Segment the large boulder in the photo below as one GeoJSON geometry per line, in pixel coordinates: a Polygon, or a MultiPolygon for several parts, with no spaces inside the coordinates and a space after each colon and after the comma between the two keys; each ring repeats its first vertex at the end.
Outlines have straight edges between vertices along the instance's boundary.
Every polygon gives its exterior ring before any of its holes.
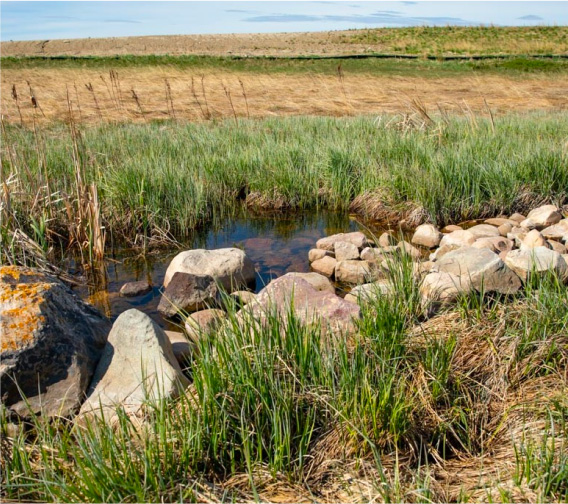
{"type": "Polygon", "coordinates": [[[448,253],[435,263],[435,269],[440,272],[449,273],[459,277],[464,277],[470,281],[473,288],[478,291],[497,292],[504,294],[511,294],[519,290],[521,282],[518,276],[510,269],[506,265],[498,255],[486,248],[463,247],[448,253]]]}
{"type": "Polygon", "coordinates": [[[173,317],[181,310],[187,312],[192,312],[211,307],[218,303],[219,297],[219,292],[214,278],[208,275],[200,275],[188,273],[176,272],[163,293],[158,306],[158,311],[163,315],[167,317],[173,317]]]}
{"type": "Polygon", "coordinates": [[[78,409],[100,358],[111,325],[100,313],[82,301],[57,279],[33,269],[14,267],[0,267],[0,321],[1,347],[0,386],[2,402],[9,410],[25,418],[32,412],[47,416],[68,416],[78,409]]]}
{"type": "Polygon", "coordinates": [[[568,219],[564,219],[555,224],[545,228],[542,231],[542,236],[548,239],[560,240],[563,241],[568,242],[568,219]]]}
{"type": "Polygon", "coordinates": [[[108,340],[89,387],[88,396],[81,408],[79,417],[83,419],[87,416],[103,416],[112,423],[115,419],[116,409],[120,406],[129,416],[138,417],[143,413],[144,405],[156,404],[159,400],[176,397],[189,383],[185,377],[173,352],[170,340],[164,331],[150,317],[136,309],[131,309],[122,313],[115,322],[109,335],[108,340]]]}
{"type": "Polygon", "coordinates": [[[256,319],[262,321],[266,320],[266,314],[275,313],[286,323],[286,317],[292,305],[294,313],[302,323],[308,325],[316,323],[321,325],[324,332],[339,333],[345,334],[352,333],[356,330],[356,321],[360,316],[360,310],[358,306],[348,302],[328,291],[319,291],[315,289],[303,278],[286,275],[276,279],[258,293],[255,301],[241,310],[251,315],[256,319]]]}
{"type": "Polygon", "coordinates": [[[456,300],[460,294],[472,291],[472,285],[468,276],[460,276],[446,272],[431,272],[424,277],[420,286],[420,291],[424,300],[428,302],[436,302],[444,304],[448,304],[456,300]]]}
{"type": "Polygon", "coordinates": [[[537,229],[541,229],[546,227],[551,226],[557,223],[562,220],[562,215],[559,210],[555,205],[545,205],[532,210],[527,216],[527,220],[532,221],[537,229]]]}
{"type": "Polygon", "coordinates": [[[197,275],[209,275],[214,278],[219,285],[229,292],[237,290],[241,287],[255,284],[255,272],[254,265],[242,250],[235,248],[225,248],[213,250],[198,249],[181,252],[172,260],[166,272],[164,280],[164,287],[167,287],[176,272],[189,273],[197,275]]]}
{"type": "Polygon", "coordinates": [[[362,249],[367,246],[368,242],[366,236],[361,232],[352,232],[350,233],[341,233],[322,238],[316,242],[316,247],[323,250],[334,251],[335,243],[340,241],[352,243],[354,245],[359,249],[362,249]]]}
{"type": "Polygon", "coordinates": [[[548,272],[552,272],[565,279],[568,274],[568,265],[561,254],[546,247],[537,247],[532,249],[524,249],[514,250],[508,253],[505,259],[506,265],[518,275],[524,282],[532,274],[538,275],[548,272]]]}
{"type": "Polygon", "coordinates": [[[423,246],[429,248],[433,248],[438,246],[443,236],[441,232],[432,224],[424,224],[417,227],[411,241],[412,244],[423,246]]]}

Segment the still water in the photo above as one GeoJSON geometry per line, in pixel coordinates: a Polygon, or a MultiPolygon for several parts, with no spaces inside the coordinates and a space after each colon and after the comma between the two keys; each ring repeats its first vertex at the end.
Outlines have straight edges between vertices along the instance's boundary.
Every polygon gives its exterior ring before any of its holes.
{"type": "Polygon", "coordinates": [[[142,310],[163,327],[171,327],[170,323],[164,320],[157,311],[165,272],[172,258],[182,250],[197,248],[213,249],[231,247],[237,247],[243,249],[256,266],[256,292],[273,279],[289,272],[310,272],[308,253],[318,239],[335,233],[357,231],[378,233],[385,230],[346,214],[327,213],[315,214],[302,214],[240,217],[228,222],[219,229],[203,231],[177,248],[163,250],[142,256],[138,251],[126,249],[115,250],[105,262],[105,270],[95,287],[80,286],[74,289],[80,296],[86,299],[112,320],[125,310],[135,308],[142,310]],[[119,290],[124,283],[139,280],[148,280],[153,290],[142,296],[131,298],[120,297],[119,290]]]}

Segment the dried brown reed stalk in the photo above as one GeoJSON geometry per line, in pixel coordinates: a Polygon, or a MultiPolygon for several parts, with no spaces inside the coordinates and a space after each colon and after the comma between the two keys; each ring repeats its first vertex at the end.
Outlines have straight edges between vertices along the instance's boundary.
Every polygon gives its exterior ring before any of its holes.
{"type": "Polygon", "coordinates": [[[85,84],[86,89],[91,93],[95,106],[95,110],[96,110],[100,120],[101,120],[102,122],[103,118],[102,112],[93,86],[90,82],[87,84],[85,84]]]}
{"type": "Polygon", "coordinates": [[[123,107],[123,103],[122,94],[118,72],[112,69],[109,71],[109,75],[112,89],[117,101],[119,108],[122,109],[123,107]]]}
{"type": "Polygon", "coordinates": [[[207,118],[209,119],[213,116],[212,115],[210,111],[209,106],[207,99],[204,82],[206,76],[202,75],[201,78],[201,85],[203,97],[207,114],[207,118]]]}
{"type": "Polygon", "coordinates": [[[489,114],[491,127],[492,129],[493,134],[495,134],[495,124],[494,117],[493,113],[486,100],[484,96],[483,100],[486,108],[489,114]]]}
{"type": "Polygon", "coordinates": [[[80,121],[83,122],[83,118],[82,113],[79,96],[77,86],[75,80],[74,83],[74,88],[77,106],[79,113],[80,121]]]}
{"type": "Polygon", "coordinates": [[[176,119],[176,115],[175,111],[174,106],[170,84],[167,78],[165,80],[164,78],[165,90],[166,104],[168,112],[168,113],[174,120],[176,119]]]}
{"type": "Polygon", "coordinates": [[[13,100],[15,104],[19,115],[20,121],[20,125],[23,126],[23,119],[19,102],[19,98],[15,84],[12,85],[11,95],[13,100]]]}
{"type": "Polygon", "coordinates": [[[34,110],[39,109],[41,113],[44,118],[46,117],[44,112],[40,105],[38,100],[32,87],[29,81],[26,81],[29,89],[31,103],[34,110]]]}
{"type": "Polygon", "coordinates": [[[247,118],[250,119],[250,115],[248,101],[246,93],[245,88],[243,81],[239,78],[238,81],[240,85],[242,92],[243,97],[245,102],[247,115],[247,118]]]}
{"type": "Polygon", "coordinates": [[[131,92],[132,97],[135,102],[142,117],[145,122],[147,121],[146,116],[141,104],[139,97],[134,89],[132,87],[131,92]]]}
{"type": "Polygon", "coordinates": [[[117,99],[114,93],[114,89],[111,89],[111,88],[106,80],[103,75],[99,75],[99,77],[104,84],[107,90],[107,92],[109,96],[110,101],[114,104],[114,106],[117,111],[120,110],[120,107],[117,99]]]}
{"type": "Polygon", "coordinates": [[[231,96],[230,90],[223,84],[223,88],[225,95],[227,98],[229,102],[233,115],[236,124],[238,125],[238,120],[231,96]]]}

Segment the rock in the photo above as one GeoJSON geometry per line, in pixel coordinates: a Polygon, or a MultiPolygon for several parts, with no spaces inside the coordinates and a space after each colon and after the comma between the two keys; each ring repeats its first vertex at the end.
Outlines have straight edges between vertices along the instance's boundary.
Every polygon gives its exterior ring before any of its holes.
{"type": "Polygon", "coordinates": [[[316,242],[316,247],[323,250],[334,251],[335,242],[342,241],[351,243],[359,249],[365,248],[368,244],[366,236],[361,232],[352,232],[350,233],[341,233],[322,238],[316,242]]]}
{"type": "Polygon", "coordinates": [[[476,241],[476,237],[468,230],[461,230],[459,231],[454,231],[448,234],[444,235],[440,243],[440,247],[449,246],[454,246],[463,247],[472,245],[476,241]]]}
{"type": "Polygon", "coordinates": [[[386,247],[395,246],[397,245],[397,241],[395,237],[390,233],[389,232],[385,232],[380,235],[380,236],[378,240],[378,245],[381,247],[386,247]]]}
{"type": "Polygon", "coordinates": [[[122,313],[115,321],[90,385],[87,399],[80,409],[80,418],[87,416],[100,416],[104,414],[106,420],[112,423],[116,420],[116,408],[121,406],[129,416],[138,417],[143,411],[144,404],[155,403],[160,399],[176,397],[189,383],[183,374],[173,352],[169,338],[161,328],[148,316],[136,309],[131,309],[122,313]]]}
{"type": "Polygon", "coordinates": [[[422,257],[422,253],[415,247],[409,243],[405,241],[401,241],[397,246],[398,249],[402,252],[407,254],[411,256],[412,259],[418,259],[422,257]]]}
{"type": "Polygon", "coordinates": [[[186,320],[185,325],[185,329],[187,333],[193,340],[197,340],[202,333],[207,333],[217,328],[220,324],[228,316],[225,312],[219,309],[206,309],[191,314],[186,320]]]}
{"type": "Polygon", "coordinates": [[[69,416],[77,411],[92,377],[104,347],[111,325],[99,312],[79,299],[73,292],[57,279],[32,268],[1,266],[0,271],[0,360],[0,382],[1,400],[8,410],[22,417],[29,417],[31,412],[45,416],[69,416]],[[29,404],[29,409],[20,393],[18,386],[29,404]]]}
{"type": "Polygon", "coordinates": [[[431,272],[425,276],[420,286],[420,291],[422,296],[426,301],[435,302],[440,302],[444,304],[450,303],[456,300],[460,294],[471,292],[472,286],[469,277],[456,275],[446,272],[431,272]]]}
{"type": "Polygon", "coordinates": [[[336,266],[337,262],[335,258],[329,257],[325,257],[315,261],[311,264],[311,268],[317,273],[321,274],[329,278],[333,278],[334,276],[336,266]]]}
{"type": "Polygon", "coordinates": [[[447,234],[456,231],[461,231],[464,229],[460,226],[456,225],[448,225],[441,229],[441,231],[442,233],[447,234]]]}
{"type": "Polygon", "coordinates": [[[287,317],[292,301],[295,316],[305,325],[316,323],[321,325],[324,333],[352,333],[356,331],[356,320],[360,318],[360,310],[358,306],[344,300],[328,291],[316,291],[306,280],[285,275],[276,279],[258,293],[256,302],[242,309],[264,323],[267,314],[274,310],[281,318],[284,324],[287,324],[287,317]]]}
{"type": "Polygon", "coordinates": [[[134,297],[145,294],[153,290],[148,281],[144,280],[143,281],[129,282],[125,283],[121,288],[119,292],[121,296],[126,297],[134,297]]]}
{"type": "Polygon", "coordinates": [[[180,310],[187,312],[192,312],[213,306],[217,304],[219,300],[219,292],[214,278],[208,275],[200,275],[188,273],[176,272],[164,292],[158,306],[158,311],[163,315],[167,317],[172,317],[178,314],[180,310]]]}
{"type": "Polygon", "coordinates": [[[164,287],[167,287],[176,272],[189,273],[196,275],[208,275],[214,278],[219,285],[229,292],[237,290],[241,287],[246,287],[255,283],[255,272],[254,265],[242,250],[235,248],[223,248],[225,249],[209,250],[199,249],[180,252],[171,262],[165,274],[164,287]]]}
{"type": "Polygon", "coordinates": [[[353,244],[349,242],[341,241],[337,241],[334,245],[335,257],[337,261],[350,260],[354,260],[359,259],[359,248],[353,244]]]}
{"type": "Polygon", "coordinates": [[[507,237],[508,233],[510,233],[514,227],[517,227],[515,225],[508,223],[506,223],[498,227],[498,230],[501,236],[503,237],[507,237]]]}
{"type": "Polygon", "coordinates": [[[520,248],[524,250],[525,249],[532,249],[536,247],[540,247],[543,246],[548,247],[548,244],[546,240],[538,230],[534,229],[528,232],[522,241],[520,248]]]}
{"type": "Polygon", "coordinates": [[[456,244],[452,244],[450,245],[444,245],[435,250],[434,252],[429,255],[429,259],[430,261],[434,262],[440,259],[449,252],[461,248],[461,246],[456,244]]]}
{"type": "Polygon", "coordinates": [[[519,223],[526,219],[526,216],[523,215],[519,213],[515,213],[509,217],[509,220],[515,221],[515,222],[519,223]]]}
{"type": "Polygon", "coordinates": [[[518,276],[506,266],[497,254],[486,248],[479,249],[471,247],[464,247],[448,253],[435,264],[437,271],[449,273],[458,276],[468,278],[471,282],[472,287],[478,291],[491,292],[498,292],[504,294],[511,294],[517,291],[521,286],[521,282],[518,276]]]}
{"type": "Polygon", "coordinates": [[[364,284],[355,287],[344,297],[345,301],[356,303],[360,301],[372,301],[382,295],[390,295],[393,291],[393,286],[388,280],[384,279],[376,282],[364,284]]]}
{"type": "Polygon", "coordinates": [[[194,346],[194,344],[189,341],[186,335],[180,332],[164,330],[165,333],[169,340],[175,357],[180,366],[186,367],[191,359],[194,346]]]}
{"type": "Polygon", "coordinates": [[[562,255],[567,253],[567,247],[559,242],[554,240],[548,240],[547,242],[548,248],[549,248],[561,254],[562,255]]]}
{"type": "Polygon", "coordinates": [[[321,249],[311,249],[308,254],[309,262],[311,263],[315,261],[323,258],[327,256],[334,257],[334,253],[333,252],[321,249]]]}
{"type": "Polygon", "coordinates": [[[485,219],[484,224],[491,225],[497,227],[499,227],[503,225],[508,224],[512,226],[517,226],[518,222],[517,221],[505,218],[491,218],[486,220],[485,219]]]}
{"type": "Polygon", "coordinates": [[[433,248],[439,245],[443,235],[434,225],[430,224],[424,224],[417,227],[411,241],[412,244],[423,246],[429,248],[433,248]]]}
{"type": "Polygon", "coordinates": [[[499,230],[494,226],[487,224],[480,224],[472,227],[467,230],[470,233],[477,239],[481,238],[490,237],[499,237],[500,235],[499,230]]]}
{"type": "Polygon", "coordinates": [[[520,227],[514,227],[511,231],[511,232],[507,234],[507,238],[513,241],[515,245],[515,246],[520,247],[528,231],[527,230],[520,227]]]}
{"type": "Polygon", "coordinates": [[[475,248],[487,248],[498,254],[504,251],[512,250],[514,245],[513,241],[506,238],[500,237],[484,237],[486,238],[481,238],[475,241],[472,246],[475,248]]]}
{"type": "Polygon", "coordinates": [[[336,281],[353,284],[361,284],[373,279],[373,275],[370,264],[366,261],[361,261],[349,260],[347,261],[342,261],[337,263],[335,270],[335,275],[336,281]]]}
{"type": "Polygon", "coordinates": [[[568,219],[564,219],[559,222],[551,226],[547,227],[542,230],[542,236],[548,239],[559,240],[566,242],[568,242],[568,219]]]}
{"type": "Polygon", "coordinates": [[[305,273],[295,272],[291,272],[283,275],[285,277],[300,278],[308,282],[315,290],[320,291],[326,291],[335,294],[335,289],[328,278],[325,276],[315,272],[305,273]]]}
{"type": "Polygon", "coordinates": [[[536,228],[541,229],[552,225],[558,223],[562,219],[562,215],[559,210],[555,205],[545,205],[532,210],[527,216],[527,220],[530,220],[534,222],[536,228]]]}
{"type": "Polygon", "coordinates": [[[379,263],[384,260],[385,256],[382,249],[376,248],[366,247],[361,251],[360,256],[362,260],[375,263],[379,263]]]}
{"type": "Polygon", "coordinates": [[[526,219],[520,223],[520,227],[526,230],[532,230],[537,228],[537,225],[535,221],[531,219],[528,218],[526,219]]]}
{"type": "Polygon", "coordinates": [[[241,291],[236,291],[230,294],[230,297],[234,298],[239,306],[244,306],[256,299],[255,293],[249,291],[239,290],[241,291]]]}
{"type": "Polygon", "coordinates": [[[413,272],[415,276],[419,277],[430,272],[430,270],[434,267],[435,263],[432,261],[425,261],[423,262],[414,262],[413,265],[413,272]]]}
{"type": "Polygon", "coordinates": [[[532,249],[516,250],[510,251],[505,259],[506,265],[512,270],[524,281],[532,274],[538,275],[547,272],[553,272],[563,279],[566,276],[568,267],[561,254],[545,247],[537,247],[532,249]]]}

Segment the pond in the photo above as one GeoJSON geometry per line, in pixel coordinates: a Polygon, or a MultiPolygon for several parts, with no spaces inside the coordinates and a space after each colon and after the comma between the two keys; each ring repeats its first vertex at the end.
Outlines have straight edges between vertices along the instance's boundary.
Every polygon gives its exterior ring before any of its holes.
{"type": "Polygon", "coordinates": [[[95,286],[80,286],[73,288],[81,297],[87,300],[112,320],[125,310],[136,308],[148,314],[162,327],[173,329],[173,324],[163,319],[157,310],[166,269],[174,256],[182,250],[198,248],[215,249],[229,247],[237,247],[243,249],[253,262],[256,270],[256,292],[260,290],[273,279],[289,272],[309,272],[308,251],[315,246],[317,240],[335,233],[356,231],[371,232],[377,236],[386,229],[372,223],[365,223],[355,216],[327,212],[306,214],[284,214],[256,216],[252,215],[242,216],[229,221],[219,229],[202,231],[192,239],[182,243],[182,249],[175,248],[142,255],[136,250],[122,248],[110,253],[105,262],[105,271],[95,286]],[[142,296],[127,298],[118,295],[123,283],[146,279],[152,286],[152,291],[142,296]]]}

